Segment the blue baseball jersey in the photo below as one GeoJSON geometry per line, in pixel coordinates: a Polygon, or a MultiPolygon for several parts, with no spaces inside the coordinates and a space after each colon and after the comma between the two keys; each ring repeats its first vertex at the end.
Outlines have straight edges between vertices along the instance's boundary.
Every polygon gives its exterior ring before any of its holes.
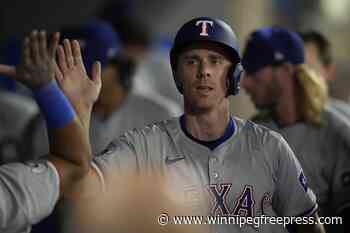
{"type": "MultiPolygon", "coordinates": [[[[316,198],[312,191],[308,186],[306,178],[300,165],[289,146],[279,134],[248,121],[232,117],[235,129],[232,136],[212,150],[187,136],[181,127],[180,118],[174,118],[169,120],[147,126],[141,130],[130,131],[111,143],[104,153],[94,158],[96,165],[102,172],[107,180],[109,175],[115,173],[122,174],[131,170],[138,171],[160,171],[170,176],[182,192],[186,205],[190,205],[194,215],[201,213],[200,200],[203,200],[203,195],[210,198],[209,215],[222,215],[226,216],[235,215],[253,217],[265,215],[274,216],[292,216],[312,214],[317,209],[316,198]]],[[[256,232],[255,227],[248,225],[241,228],[236,225],[215,225],[213,230],[220,232],[256,232]]],[[[259,227],[259,232],[288,232],[283,226],[279,225],[266,224],[259,227]]]]}

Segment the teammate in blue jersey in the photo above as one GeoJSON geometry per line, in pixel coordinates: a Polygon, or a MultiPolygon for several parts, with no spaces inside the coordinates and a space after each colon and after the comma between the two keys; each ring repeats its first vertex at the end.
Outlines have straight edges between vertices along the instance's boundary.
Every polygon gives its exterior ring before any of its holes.
{"type": "MultiPolygon", "coordinates": [[[[169,176],[183,197],[179,197],[191,210],[187,215],[203,214],[200,201],[204,196],[210,198],[210,207],[207,215],[255,217],[266,215],[273,216],[312,216],[317,218],[317,204],[314,194],[308,186],[300,164],[287,144],[279,134],[251,122],[231,116],[229,110],[229,96],[238,94],[241,71],[240,56],[237,39],[230,26],[221,20],[205,17],[192,19],[182,26],[177,34],[170,55],[170,59],[176,85],[183,96],[185,112],[183,116],[147,126],[143,129],[130,131],[111,143],[101,155],[94,158],[90,171],[75,187],[85,191],[104,182],[107,188],[113,186],[113,175],[118,174],[122,175],[131,171],[142,172],[158,171],[169,176]]],[[[82,103],[89,103],[96,97],[97,87],[87,90],[78,87],[86,85],[85,73],[71,72],[65,79],[59,78],[63,90],[77,111],[78,118],[85,119],[91,109],[82,107],[82,103]]],[[[257,226],[250,224],[242,226],[232,224],[221,225],[212,225],[212,230],[218,232],[289,232],[280,224],[269,224],[257,226]]],[[[325,232],[321,224],[311,224],[309,225],[298,225],[298,232],[325,232]]],[[[68,49],[68,59],[62,59],[58,66],[67,75],[66,68],[75,65],[68,49]]],[[[78,129],[71,128],[71,132],[78,136],[78,129]]],[[[72,141],[73,147],[80,144],[72,141]]],[[[60,58],[63,50],[59,50],[60,58]]]]}

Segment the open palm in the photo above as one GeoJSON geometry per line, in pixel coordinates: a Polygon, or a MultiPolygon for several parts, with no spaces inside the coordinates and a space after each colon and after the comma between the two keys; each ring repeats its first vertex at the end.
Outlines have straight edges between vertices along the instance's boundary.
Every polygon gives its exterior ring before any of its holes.
{"type": "Polygon", "coordinates": [[[61,88],[72,104],[81,119],[85,121],[86,117],[89,118],[93,104],[97,100],[101,87],[101,67],[99,62],[96,62],[93,67],[91,78],[87,75],[83,62],[79,43],[76,40],[70,41],[66,38],[63,42],[63,46],[58,46],[58,66],[56,70],[56,78],[61,88]]]}

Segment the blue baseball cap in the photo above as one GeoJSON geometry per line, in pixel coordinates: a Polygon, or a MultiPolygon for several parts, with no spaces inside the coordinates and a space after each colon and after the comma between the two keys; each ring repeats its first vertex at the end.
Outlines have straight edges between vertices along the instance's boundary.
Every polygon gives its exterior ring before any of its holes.
{"type": "Polygon", "coordinates": [[[93,63],[97,60],[101,62],[102,69],[104,68],[112,58],[116,56],[119,51],[121,47],[120,39],[117,33],[113,28],[112,25],[104,21],[98,20],[82,26],[77,27],[65,28],[61,30],[61,38],[75,39],[79,41],[81,48],[85,67],[88,73],[90,73],[92,68],[93,63]]]}
{"type": "Polygon", "coordinates": [[[266,66],[280,64],[286,62],[293,64],[300,64],[304,63],[304,45],[302,40],[297,33],[293,32],[281,27],[274,26],[272,27],[266,27],[258,29],[252,33],[250,35],[243,53],[242,64],[244,68],[247,73],[254,73],[266,66]]]}

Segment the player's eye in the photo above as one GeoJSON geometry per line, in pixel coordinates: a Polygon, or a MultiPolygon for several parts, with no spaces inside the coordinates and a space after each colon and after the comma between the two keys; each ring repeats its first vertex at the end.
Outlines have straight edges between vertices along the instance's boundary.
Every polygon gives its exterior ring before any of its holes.
{"type": "Polygon", "coordinates": [[[219,57],[211,57],[210,60],[211,64],[215,65],[219,65],[223,63],[223,59],[222,59],[219,57]]]}
{"type": "Polygon", "coordinates": [[[194,65],[198,63],[196,59],[190,58],[188,59],[186,59],[186,65],[194,65]]]}

